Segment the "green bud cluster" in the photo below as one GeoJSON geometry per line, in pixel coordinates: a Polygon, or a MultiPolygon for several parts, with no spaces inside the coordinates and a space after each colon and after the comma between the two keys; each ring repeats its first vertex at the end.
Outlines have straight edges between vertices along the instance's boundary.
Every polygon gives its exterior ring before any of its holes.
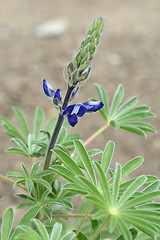
{"type": "Polygon", "coordinates": [[[97,46],[100,42],[104,27],[104,16],[100,16],[94,20],[87,32],[84,39],[81,42],[77,51],[74,55],[71,62],[68,65],[66,71],[66,77],[70,86],[72,87],[76,87],[81,85],[85,82],[84,81],[88,79],[90,71],[90,67],[92,63],[93,57],[96,51],[97,46]]]}

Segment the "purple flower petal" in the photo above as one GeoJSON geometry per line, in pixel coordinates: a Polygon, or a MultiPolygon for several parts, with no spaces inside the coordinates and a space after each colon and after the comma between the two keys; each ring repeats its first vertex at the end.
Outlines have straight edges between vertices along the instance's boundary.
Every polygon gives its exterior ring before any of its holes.
{"type": "Polygon", "coordinates": [[[82,117],[86,112],[86,107],[82,105],[79,107],[79,110],[77,114],[78,117],[82,117]]]}
{"type": "Polygon", "coordinates": [[[52,97],[56,94],[55,93],[50,84],[44,79],[43,82],[43,89],[45,93],[48,97],[52,97]]]}
{"type": "Polygon", "coordinates": [[[55,93],[54,98],[59,100],[60,102],[62,98],[61,97],[61,91],[62,90],[58,89],[57,90],[55,93]]]}
{"type": "Polygon", "coordinates": [[[68,115],[66,114],[71,115],[72,110],[73,110],[75,105],[71,105],[69,106],[63,111],[62,116],[66,115],[68,115]]]}
{"type": "Polygon", "coordinates": [[[78,120],[78,116],[75,114],[71,115],[68,115],[68,120],[69,124],[73,127],[77,124],[78,120]]]}
{"type": "Polygon", "coordinates": [[[96,102],[92,101],[94,102],[86,102],[82,104],[86,107],[87,112],[94,112],[101,109],[104,105],[105,104],[101,101],[94,101],[96,102]]]}

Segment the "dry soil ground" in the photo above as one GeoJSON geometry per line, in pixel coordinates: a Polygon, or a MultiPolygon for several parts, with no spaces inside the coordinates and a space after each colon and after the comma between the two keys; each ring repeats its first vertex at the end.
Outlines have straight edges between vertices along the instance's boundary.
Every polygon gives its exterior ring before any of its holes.
{"type": "MultiPolygon", "coordinates": [[[[81,89],[79,96],[79,101],[85,101],[90,97],[98,98],[94,85],[94,81],[100,84],[107,90],[110,99],[119,83],[122,83],[125,89],[125,99],[135,95],[139,96],[139,104],[150,104],[152,111],[158,116],[149,122],[156,126],[159,131],[160,123],[160,82],[160,1],[156,0],[80,0],[35,0],[31,1],[23,0],[12,1],[8,0],[0,0],[0,115],[6,117],[10,120],[16,122],[11,107],[16,106],[22,108],[31,125],[32,122],[32,115],[37,105],[43,108],[46,114],[48,120],[50,116],[55,114],[50,103],[46,99],[42,91],[42,81],[44,77],[50,82],[55,89],[61,88],[64,96],[66,85],[63,75],[63,69],[70,60],[74,51],[77,47],[89,25],[96,16],[103,14],[106,19],[105,29],[102,42],[99,48],[93,64],[91,76],[87,83],[81,89]],[[51,20],[63,20],[68,26],[65,32],[57,37],[48,38],[42,39],[35,36],[35,27],[39,24],[51,20]]],[[[147,174],[160,176],[160,162],[159,158],[160,152],[160,139],[159,134],[148,134],[147,140],[141,137],[121,130],[115,130],[111,128],[99,136],[92,144],[88,145],[88,149],[95,147],[103,149],[109,139],[116,141],[116,149],[113,164],[117,161],[124,164],[130,159],[138,155],[143,156],[145,160],[143,164],[136,174],[147,174]]],[[[1,173],[5,175],[7,171],[18,170],[21,160],[26,164],[27,160],[5,152],[4,151],[8,146],[8,138],[3,131],[3,127],[1,125],[0,144],[0,151],[1,153],[0,164],[1,173]]],[[[70,130],[74,132],[81,131],[83,139],[87,139],[90,135],[104,124],[104,121],[98,113],[94,115],[85,116],[74,129],[70,130]]],[[[4,209],[11,205],[16,207],[17,199],[12,195],[19,192],[19,189],[12,189],[12,186],[8,183],[0,181],[0,193],[5,197],[0,204],[1,217],[4,209]]]]}

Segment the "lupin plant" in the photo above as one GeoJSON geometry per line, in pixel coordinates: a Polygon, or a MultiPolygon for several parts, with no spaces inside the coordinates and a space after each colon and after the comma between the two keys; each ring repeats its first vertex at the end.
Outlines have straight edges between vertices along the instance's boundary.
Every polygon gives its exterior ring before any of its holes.
{"type": "Polygon", "coordinates": [[[98,45],[101,39],[104,27],[104,17],[100,16],[93,22],[65,70],[65,76],[67,83],[67,87],[66,94],[63,101],[61,94],[61,90],[52,88],[50,84],[44,79],[43,82],[43,88],[44,92],[58,112],[58,118],[53,118],[43,127],[44,112],[41,108],[37,107],[35,112],[34,121],[33,132],[30,131],[27,121],[22,111],[14,106],[13,110],[19,126],[19,128],[5,118],[0,119],[12,141],[16,146],[8,149],[7,152],[19,154],[31,161],[31,167],[28,171],[25,164],[21,163],[22,172],[13,171],[8,172],[6,176],[0,175],[1,179],[6,181],[12,183],[14,187],[23,189],[24,193],[15,195],[24,201],[17,206],[18,209],[28,207],[29,209],[24,215],[17,226],[13,227],[14,213],[12,208],[8,208],[3,215],[1,233],[1,240],[25,239],[30,240],[94,240],[108,239],[127,240],[160,239],[160,204],[157,199],[160,198],[159,184],[160,184],[158,177],[147,175],[136,176],[136,170],[134,179],[128,175],[135,170],[142,164],[143,160],[142,156],[137,156],[129,161],[123,166],[119,163],[115,163],[115,168],[111,168],[115,145],[114,141],[108,141],[104,150],[96,149],[87,150],[85,146],[91,142],[96,137],[108,127],[120,128],[145,137],[147,131],[155,133],[156,129],[150,124],[143,121],[155,116],[150,112],[150,108],[146,105],[136,106],[138,98],[134,97],[123,103],[122,103],[124,92],[123,85],[118,85],[110,105],[107,94],[104,88],[96,83],[96,87],[100,100],[91,99],[87,102],[83,103],[69,103],[75,100],[82,84],[84,84],[90,75],[92,62],[98,45]],[[100,112],[105,122],[104,126],[98,130],[89,138],[85,141],[81,141],[79,133],[69,134],[68,131],[69,127],[75,127],[80,117],[89,112],[96,112],[100,112]],[[83,201],[76,213],[72,201],[73,198],[83,196],[83,201]],[[60,175],[67,181],[62,185],[60,175]],[[43,165],[43,170],[38,169],[40,165],[43,165]]]}

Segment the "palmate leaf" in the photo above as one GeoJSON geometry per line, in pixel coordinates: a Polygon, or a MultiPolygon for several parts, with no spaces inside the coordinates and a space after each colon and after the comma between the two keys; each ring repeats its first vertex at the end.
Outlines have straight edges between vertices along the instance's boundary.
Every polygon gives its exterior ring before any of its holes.
{"type": "Polygon", "coordinates": [[[104,102],[104,106],[100,111],[101,114],[110,126],[113,126],[115,129],[120,128],[124,130],[132,132],[144,137],[146,137],[146,135],[145,131],[156,133],[156,129],[151,124],[142,121],[145,120],[143,119],[148,119],[154,117],[154,114],[150,112],[150,108],[147,106],[134,106],[138,103],[138,98],[134,97],[125,102],[125,103],[121,104],[124,94],[124,90],[122,85],[120,84],[116,90],[112,100],[111,105],[112,106],[108,107],[108,99],[107,94],[103,88],[100,85],[96,84],[96,88],[98,92],[100,99],[104,102]],[[140,119],[142,122],[139,122],[140,119]]]}
{"type": "MultiPolygon", "coordinates": [[[[37,158],[42,157],[44,157],[49,141],[57,120],[57,116],[49,120],[44,129],[40,129],[43,127],[44,118],[44,114],[43,110],[39,107],[37,107],[35,111],[33,125],[32,130],[33,128],[33,133],[29,132],[29,127],[26,119],[23,113],[19,108],[13,106],[13,110],[16,118],[17,119],[18,127],[13,124],[5,118],[1,117],[0,121],[4,126],[6,130],[6,133],[11,137],[11,141],[18,146],[12,147],[7,150],[7,152],[23,155],[24,156],[31,159],[35,157],[37,158]]],[[[62,145],[68,150],[73,150],[74,146],[73,141],[74,140],[79,137],[79,134],[67,134],[67,129],[70,125],[68,123],[64,123],[64,124],[59,135],[59,137],[57,143],[62,145]]]]}

